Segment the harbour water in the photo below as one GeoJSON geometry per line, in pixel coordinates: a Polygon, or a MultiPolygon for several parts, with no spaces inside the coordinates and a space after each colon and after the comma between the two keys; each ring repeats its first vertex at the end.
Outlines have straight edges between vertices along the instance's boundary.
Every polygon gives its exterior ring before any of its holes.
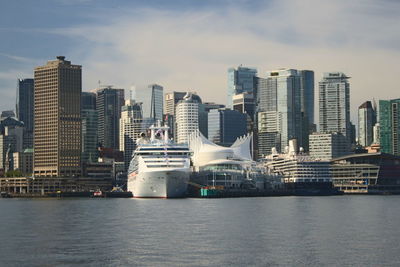
{"type": "Polygon", "coordinates": [[[0,266],[180,266],[319,266],[323,265],[346,266],[400,266],[400,233],[399,229],[400,215],[400,196],[356,196],[346,195],[326,197],[281,197],[212,199],[0,199],[1,234],[0,266]]]}

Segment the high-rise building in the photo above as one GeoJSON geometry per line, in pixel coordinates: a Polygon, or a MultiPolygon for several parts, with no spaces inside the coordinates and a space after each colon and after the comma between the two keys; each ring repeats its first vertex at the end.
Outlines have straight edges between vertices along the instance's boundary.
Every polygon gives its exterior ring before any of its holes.
{"type": "Polygon", "coordinates": [[[0,129],[1,127],[0,141],[0,168],[6,171],[12,170],[14,166],[13,159],[13,153],[18,152],[23,152],[23,137],[24,127],[23,123],[12,117],[9,117],[1,121],[0,129]]]}
{"type": "Polygon", "coordinates": [[[239,66],[238,68],[228,68],[228,79],[227,102],[227,107],[232,109],[233,105],[233,96],[244,92],[255,93],[255,86],[257,73],[257,69],[239,66]]]}
{"type": "Polygon", "coordinates": [[[313,158],[321,160],[329,160],[349,154],[348,144],[348,140],[343,134],[339,133],[315,133],[310,135],[310,140],[309,138],[310,145],[310,149],[309,153],[313,158]]]}
{"type": "Polygon", "coordinates": [[[81,109],[84,110],[88,110],[86,109],[92,110],[96,110],[96,94],[92,92],[82,92],[81,99],[81,109]]]}
{"type": "Polygon", "coordinates": [[[299,70],[298,73],[300,77],[301,83],[300,81],[301,99],[301,113],[303,125],[302,128],[302,138],[303,140],[302,145],[307,152],[309,148],[309,134],[311,134],[315,131],[316,127],[314,120],[314,71],[310,70],[299,70]]]}
{"type": "Polygon", "coordinates": [[[379,100],[379,115],[380,137],[380,142],[381,152],[388,153],[396,155],[400,155],[400,99],[395,99],[391,100],[379,100]]]}
{"type": "Polygon", "coordinates": [[[319,131],[322,133],[330,133],[334,132],[341,133],[349,139],[351,134],[350,117],[350,85],[348,81],[349,77],[341,72],[330,72],[324,74],[322,79],[319,83],[319,131]]]}
{"type": "Polygon", "coordinates": [[[153,121],[159,120],[162,121],[163,119],[163,87],[159,85],[155,84],[151,84],[146,88],[139,89],[135,88],[134,91],[134,100],[138,103],[142,103],[142,112],[143,118],[147,119],[151,119],[153,121]]]}
{"type": "Polygon", "coordinates": [[[117,89],[110,87],[106,87],[93,90],[96,94],[96,108],[98,115],[98,143],[105,148],[119,149],[119,121],[121,113],[121,108],[124,104],[124,89],[117,89]]]}
{"type": "Polygon", "coordinates": [[[73,177],[81,175],[81,103],[82,71],[80,65],[72,65],[70,61],[66,61],[64,56],[59,56],[56,60],[47,62],[45,66],[36,67],[34,71],[34,104],[35,108],[34,119],[34,176],[61,177],[73,177]]]}
{"type": "Polygon", "coordinates": [[[252,121],[254,120],[255,108],[255,101],[253,93],[249,93],[245,92],[243,93],[237,94],[233,96],[233,110],[236,110],[242,113],[243,113],[247,114],[252,121]]]}
{"type": "Polygon", "coordinates": [[[18,79],[17,87],[16,112],[16,116],[18,120],[24,122],[24,138],[23,136],[24,141],[23,148],[33,148],[33,137],[34,115],[34,79],[18,79]]]}
{"type": "Polygon", "coordinates": [[[91,92],[82,92],[81,99],[81,109],[82,131],[82,163],[93,162],[97,162],[98,154],[98,149],[97,151],[98,143],[97,137],[98,135],[98,114],[96,108],[96,94],[91,92]]]}
{"type": "Polygon", "coordinates": [[[373,128],[376,122],[376,113],[370,101],[367,101],[358,107],[358,143],[364,147],[369,146],[373,143],[374,138],[373,133],[373,128]]]}
{"type": "Polygon", "coordinates": [[[199,103],[193,99],[191,93],[187,93],[183,100],[179,101],[176,107],[176,115],[177,143],[187,143],[189,139],[189,135],[195,131],[199,130],[199,103]]]}
{"type": "MultiPolygon", "coordinates": [[[[166,117],[167,123],[170,128],[171,135],[175,139],[177,139],[176,124],[175,120],[176,118],[176,107],[178,103],[182,100],[187,93],[185,92],[177,92],[173,91],[175,92],[165,94],[165,99],[164,110],[166,117]]],[[[193,101],[199,103],[199,128],[203,135],[207,137],[207,109],[210,107],[207,105],[202,105],[202,99],[194,92],[190,92],[193,101]]]]}
{"type": "Polygon", "coordinates": [[[164,102],[165,100],[164,109],[164,114],[166,114],[174,116],[175,114],[175,110],[176,106],[180,100],[183,100],[183,98],[186,94],[186,92],[178,92],[174,91],[170,93],[166,93],[165,95],[164,102]]]}
{"type": "Polygon", "coordinates": [[[258,111],[257,119],[258,129],[258,141],[259,155],[266,155],[271,153],[271,147],[276,147],[278,151],[287,146],[290,139],[297,139],[300,146],[303,147],[309,142],[304,141],[309,136],[303,136],[303,129],[304,124],[301,109],[302,98],[301,97],[301,79],[297,70],[291,69],[282,69],[275,71],[271,71],[266,79],[261,78],[257,79],[258,111]]]}
{"type": "Polygon", "coordinates": [[[132,155],[136,147],[136,140],[140,137],[140,133],[146,130],[142,128],[142,109],[141,104],[137,103],[133,100],[126,100],[125,104],[122,108],[120,123],[120,145],[119,149],[124,152],[125,171],[127,170],[130,162],[132,158],[132,155]]]}
{"type": "Polygon", "coordinates": [[[380,125],[377,121],[377,124],[376,122],[373,128],[373,144],[378,144],[379,146],[380,142],[380,125]]]}
{"type": "Polygon", "coordinates": [[[229,146],[233,144],[237,138],[246,134],[247,134],[247,115],[235,110],[233,110],[222,108],[224,109],[215,109],[211,110],[208,114],[208,139],[213,142],[217,144],[225,146],[229,146]]]}

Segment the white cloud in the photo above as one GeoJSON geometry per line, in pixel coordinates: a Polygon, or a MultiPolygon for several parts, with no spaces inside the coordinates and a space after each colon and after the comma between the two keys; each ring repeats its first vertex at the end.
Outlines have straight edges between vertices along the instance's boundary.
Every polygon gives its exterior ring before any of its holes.
{"type": "Polygon", "coordinates": [[[356,107],[366,100],[399,97],[398,92],[397,79],[400,75],[399,71],[400,15],[393,11],[399,8],[398,3],[366,0],[348,1],[335,1],[300,0],[296,1],[273,1],[255,10],[247,9],[233,3],[223,8],[203,8],[195,11],[143,9],[110,10],[110,14],[99,14],[99,24],[88,24],[73,28],[59,29],[51,33],[63,34],[80,41],[78,46],[71,47],[71,54],[65,55],[75,63],[83,65],[84,91],[96,87],[99,79],[103,83],[128,88],[133,84],[141,86],[151,83],[158,83],[164,86],[167,91],[194,89],[206,100],[225,103],[226,93],[227,68],[241,64],[258,68],[260,76],[265,76],[267,70],[285,67],[311,69],[316,71],[316,82],[321,78],[322,72],[329,71],[342,71],[351,77],[351,92],[353,121],[356,117],[356,107]]]}

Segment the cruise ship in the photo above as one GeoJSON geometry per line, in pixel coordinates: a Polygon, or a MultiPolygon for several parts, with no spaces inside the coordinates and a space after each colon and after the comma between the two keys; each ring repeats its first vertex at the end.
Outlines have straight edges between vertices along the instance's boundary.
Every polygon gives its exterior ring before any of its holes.
{"type": "Polygon", "coordinates": [[[168,137],[168,126],[153,125],[150,127],[151,135],[149,139],[143,132],[137,142],[137,146],[130,164],[128,172],[128,177],[127,190],[132,192],[134,198],[178,198],[186,196],[188,183],[190,174],[190,151],[187,145],[174,144],[168,137]]]}
{"type": "Polygon", "coordinates": [[[295,195],[332,195],[339,194],[339,191],[334,188],[332,178],[331,163],[328,161],[324,161],[316,160],[305,154],[300,149],[300,153],[297,153],[297,148],[296,140],[289,140],[289,146],[285,149],[286,153],[282,154],[278,154],[274,149],[272,154],[266,157],[266,166],[274,172],[282,175],[282,181],[287,189],[295,195]]]}

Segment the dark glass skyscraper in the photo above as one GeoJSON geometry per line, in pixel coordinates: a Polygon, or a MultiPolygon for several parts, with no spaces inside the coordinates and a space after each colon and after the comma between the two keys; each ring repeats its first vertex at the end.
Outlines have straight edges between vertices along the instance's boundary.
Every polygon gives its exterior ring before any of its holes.
{"type": "Polygon", "coordinates": [[[257,71],[256,69],[239,66],[237,69],[233,68],[228,69],[228,76],[227,105],[228,109],[233,107],[233,97],[234,95],[246,92],[249,93],[255,93],[255,85],[256,81],[255,79],[257,75],[257,71]]]}
{"type": "Polygon", "coordinates": [[[106,87],[95,90],[97,96],[96,99],[96,108],[98,115],[98,141],[103,147],[108,148],[119,149],[119,121],[121,113],[121,108],[124,104],[124,89],[115,89],[110,87],[106,87]]]}
{"type": "Polygon", "coordinates": [[[376,122],[376,114],[375,110],[370,101],[367,101],[358,107],[358,140],[359,144],[365,147],[371,145],[374,139],[373,132],[373,128],[376,122]]]}
{"type": "Polygon", "coordinates": [[[229,146],[233,144],[237,138],[246,134],[247,134],[247,115],[242,113],[235,110],[225,109],[214,109],[209,111],[208,118],[208,139],[213,142],[225,146],[229,146]]]}
{"type": "Polygon", "coordinates": [[[28,78],[30,79],[18,79],[17,88],[16,111],[16,116],[18,120],[24,122],[24,127],[23,148],[33,148],[33,139],[34,117],[34,79],[28,78]]]}
{"type": "Polygon", "coordinates": [[[98,142],[97,138],[98,136],[97,129],[98,131],[98,114],[96,108],[96,94],[91,92],[82,92],[81,101],[81,108],[82,130],[82,163],[91,162],[97,162],[98,152],[97,148],[98,142]]]}

